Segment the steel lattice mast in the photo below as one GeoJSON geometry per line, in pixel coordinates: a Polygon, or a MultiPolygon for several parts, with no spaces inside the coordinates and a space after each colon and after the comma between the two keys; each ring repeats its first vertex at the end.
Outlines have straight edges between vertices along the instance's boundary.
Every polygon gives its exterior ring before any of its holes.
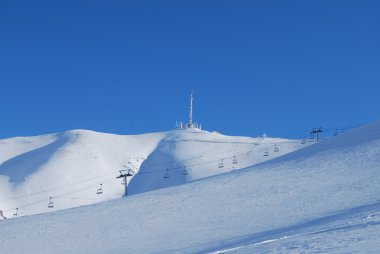
{"type": "Polygon", "coordinates": [[[193,111],[193,91],[191,92],[190,101],[190,109],[189,113],[188,126],[187,124],[188,128],[193,128],[193,121],[192,117],[193,111]]]}

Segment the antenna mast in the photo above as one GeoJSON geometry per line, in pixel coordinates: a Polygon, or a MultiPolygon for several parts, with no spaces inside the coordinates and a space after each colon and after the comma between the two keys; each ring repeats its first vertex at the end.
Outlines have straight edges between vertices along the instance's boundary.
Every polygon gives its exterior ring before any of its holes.
{"type": "Polygon", "coordinates": [[[188,128],[193,128],[192,111],[193,113],[193,91],[191,92],[190,101],[190,108],[189,117],[188,124],[188,128]]]}

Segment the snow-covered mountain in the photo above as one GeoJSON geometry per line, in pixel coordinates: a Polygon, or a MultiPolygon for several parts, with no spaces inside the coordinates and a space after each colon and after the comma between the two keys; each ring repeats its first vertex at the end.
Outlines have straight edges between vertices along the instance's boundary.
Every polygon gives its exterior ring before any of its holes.
{"type": "Polygon", "coordinates": [[[19,214],[24,215],[40,213],[94,203],[115,198],[121,197],[123,192],[122,185],[115,183],[118,170],[123,169],[124,165],[132,164],[138,168],[142,162],[155,148],[160,141],[167,133],[158,133],[130,136],[122,136],[82,130],[77,130],[56,134],[33,137],[7,139],[0,142],[0,208],[10,218],[15,211],[15,207],[19,208],[19,214]],[[107,188],[101,196],[95,194],[101,183],[107,188]],[[47,204],[49,197],[53,197],[54,209],[48,209],[47,204]]]}
{"type": "Polygon", "coordinates": [[[239,169],[265,161],[306,146],[298,140],[291,140],[272,138],[265,138],[231,137],[194,129],[185,129],[166,132],[138,135],[115,135],[83,130],[77,130],[42,136],[4,139],[0,141],[0,208],[9,219],[17,211],[18,216],[43,213],[90,204],[122,197],[125,189],[117,178],[119,169],[132,168],[136,173],[129,185],[130,193],[134,194],[176,185],[230,171],[234,168],[239,169]],[[49,208],[48,204],[51,196],[55,208],[49,208]],[[95,194],[100,187],[104,192],[100,195],[95,194]],[[168,172],[169,178],[162,178],[168,172]],[[274,152],[275,145],[279,151],[274,152]],[[268,156],[263,155],[268,150],[268,156]],[[235,159],[236,164],[231,163],[235,159]],[[220,165],[223,159],[223,167],[220,165]]]}
{"type": "Polygon", "coordinates": [[[292,140],[277,138],[259,137],[255,138],[227,136],[216,133],[212,133],[195,129],[188,129],[186,130],[175,130],[168,133],[161,141],[155,149],[142,164],[138,174],[132,179],[129,187],[131,194],[141,193],[166,187],[173,186],[219,174],[224,173],[254,165],[280,156],[307,146],[314,142],[310,141],[306,144],[302,144],[302,140],[292,140]]]}
{"type": "MultiPolygon", "coordinates": [[[[52,213],[24,217],[0,222],[0,250],[5,253],[269,253],[376,253],[380,247],[380,121],[342,135],[296,151],[258,165],[205,178],[175,186],[141,193],[124,198],[52,213]]],[[[161,150],[167,157],[181,158],[157,144],[155,151],[161,150]]],[[[179,140],[174,132],[160,140],[175,138],[179,140]]]]}

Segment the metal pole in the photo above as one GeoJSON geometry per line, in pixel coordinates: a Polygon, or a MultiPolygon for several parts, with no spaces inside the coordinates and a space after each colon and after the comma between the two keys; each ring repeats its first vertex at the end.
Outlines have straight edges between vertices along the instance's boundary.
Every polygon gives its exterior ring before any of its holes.
{"type": "Polygon", "coordinates": [[[127,191],[128,186],[127,181],[127,175],[124,175],[125,190],[125,198],[128,194],[128,189],[127,191]]]}
{"type": "Polygon", "coordinates": [[[125,191],[124,196],[126,197],[128,195],[127,186],[128,188],[127,184],[128,186],[127,181],[127,177],[129,176],[133,176],[133,173],[130,172],[132,172],[131,169],[130,170],[129,168],[127,173],[123,173],[123,171],[125,172],[126,170],[120,170],[119,173],[120,171],[120,176],[116,177],[117,178],[123,178],[125,186],[125,191]]]}

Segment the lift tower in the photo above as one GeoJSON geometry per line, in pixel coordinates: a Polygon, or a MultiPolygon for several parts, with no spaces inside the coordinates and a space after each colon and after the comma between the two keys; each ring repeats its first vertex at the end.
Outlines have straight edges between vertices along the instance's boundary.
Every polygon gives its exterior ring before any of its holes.
{"type": "Polygon", "coordinates": [[[125,186],[125,192],[124,194],[125,198],[128,194],[127,186],[128,188],[127,181],[127,177],[133,176],[132,170],[130,169],[127,170],[129,171],[125,170],[120,170],[119,173],[120,171],[120,176],[116,177],[117,178],[123,178],[123,183],[125,186]]]}
{"type": "Polygon", "coordinates": [[[315,128],[311,130],[310,134],[311,134],[313,137],[315,133],[316,134],[317,142],[319,141],[319,133],[323,132],[322,131],[322,129],[320,126],[319,128],[315,128]]]}

